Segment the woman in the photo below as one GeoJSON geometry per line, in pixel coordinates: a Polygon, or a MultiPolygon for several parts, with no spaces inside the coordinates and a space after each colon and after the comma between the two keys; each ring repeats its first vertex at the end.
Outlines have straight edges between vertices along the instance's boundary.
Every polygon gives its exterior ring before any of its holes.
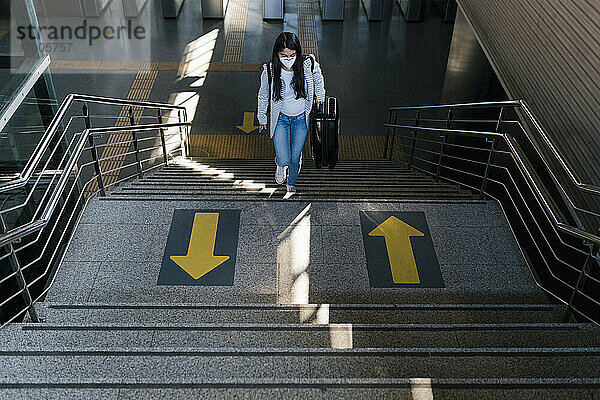
{"type": "Polygon", "coordinates": [[[313,96],[317,98],[317,105],[324,101],[325,95],[324,82],[319,63],[314,58],[312,54],[305,58],[302,53],[301,45],[297,36],[290,32],[282,32],[276,39],[269,68],[264,64],[261,79],[261,84],[258,95],[258,110],[257,114],[260,125],[259,132],[267,128],[267,108],[270,101],[270,137],[274,139],[274,143],[276,154],[276,167],[275,179],[278,184],[283,184],[287,180],[287,191],[294,194],[297,179],[300,171],[302,151],[308,131],[309,121],[309,114],[313,106],[313,96]],[[269,84],[268,69],[272,72],[269,84]]]}

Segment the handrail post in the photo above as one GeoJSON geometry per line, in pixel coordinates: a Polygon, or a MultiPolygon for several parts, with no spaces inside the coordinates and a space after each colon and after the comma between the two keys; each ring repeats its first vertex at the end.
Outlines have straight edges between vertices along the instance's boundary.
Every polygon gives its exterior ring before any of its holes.
{"type": "MultiPolygon", "coordinates": [[[[488,158],[480,191],[480,198],[483,199],[486,197],[485,192],[490,171],[492,162],[493,162],[497,140],[496,138],[490,140],[486,139],[487,141],[491,142],[491,146],[490,151],[488,158]]],[[[497,123],[495,132],[499,134],[503,120],[505,109],[504,107],[501,107],[497,123]]]]}
{"type": "Polygon", "coordinates": [[[573,303],[576,295],[584,285],[586,281],[590,271],[594,254],[598,255],[598,251],[599,245],[588,242],[584,242],[584,246],[589,247],[589,252],[587,256],[577,281],[574,289],[571,294],[565,314],[563,321],[565,322],[569,322],[573,314],[573,303]]]}
{"type": "MultiPolygon", "coordinates": [[[[416,144],[416,130],[411,131],[412,137],[411,151],[408,165],[411,169],[414,156],[416,144]]],[[[418,127],[420,122],[420,110],[416,110],[415,123],[415,127],[418,127]]]]}
{"type": "Polygon", "coordinates": [[[23,298],[28,309],[28,312],[33,323],[41,322],[35,308],[30,292],[24,277],[17,257],[13,246],[11,242],[8,249],[10,254],[9,259],[9,263],[11,266],[11,268],[16,274],[17,281],[20,289],[23,290],[23,298]]]}
{"type": "MultiPolygon", "coordinates": [[[[447,139],[447,135],[446,134],[443,134],[439,135],[442,139],[441,143],[436,172],[436,180],[440,181],[441,167],[442,161],[444,153],[444,150],[447,139]]],[[[452,120],[453,116],[453,112],[451,108],[448,112],[446,123],[446,129],[450,129],[451,127],[452,120]]]]}
{"type": "Polygon", "coordinates": [[[497,139],[495,139],[497,138],[491,139],[491,146],[487,161],[480,191],[480,198],[482,199],[486,198],[485,191],[487,184],[487,180],[488,180],[491,167],[491,165],[494,159],[496,143],[497,143],[497,139]]]}
{"type": "Polygon", "coordinates": [[[498,133],[500,132],[501,124],[502,124],[505,111],[505,107],[501,107],[500,112],[497,123],[495,132],[498,133]]]}
{"type": "MultiPolygon", "coordinates": [[[[32,322],[36,323],[41,322],[35,308],[29,289],[27,285],[12,243],[8,243],[8,253],[10,254],[8,260],[12,270],[15,274],[16,279],[19,287],[23,292],[23,298],[32,322]]],[[[6,225],[3,217],[1,213],[0,216],[1,231],[2,233],[6,232],[6,225]]]]}
{"type": "Polygon", "coordinates": [[[452,109],[449,109],[446,122],[446,129],[450,129],[451,127],[452,120],[453,116],[453,112],[452,109]]]}
{"type": "MultiPolygon", "coordinates": [[[[396,131],[396,127],[392,127],[392,134],[390,142],[389,152],[389,156],[388,160],[392,161],[395,142],[396,131]]],[[[398,118],[398,113],[394,113],[393,124],[397,126],[398,118]]]]}
{"type": "MultiPolygon", "coordinates": [[[[191,140],[191,135],[190,137],[191,131],[191,125],[187,125],[185,128],[186,136],[186,145],[187,143],[186,150],[186,154],[189,158],[190,157],[192,153],[191,140]]],[[[186,110],[184,108],[183,112],[184,118],[186,123],[189,122],[189,118],[186,110]]]]}
{"type": "MultiPolygon", "coordinates": [[[[166,147],[165,137],[163,128],[159,128],[160,133],[160,137],[163,151],[164,164],[168,166],[168,159],[166,147]]],[[[163,123],[162,113],[160,107],[157,111],[158,123],[161,124],[163,123]]]]}
{"type": "MultiPolygon", "coordinates": [[[[187,155],[187,150],[189,143],[186,143],[186,141],[183,134],[181,126],[179,126],[180,141],[181,151],[181,157],[186,157],[187,155]]],[[[178,110],[178,120],[180,124],[182,121],[182,115],[181,110],[178,110]]]]}
{"type": "Polygon", "coordinates": [[[447,135],[445,134],[438,135],[442,138],[438,159],[436,171],[436,180],[438,181],[440,180],[441,168],[442,160],[444,153],[445,144],[447,139],[447,135]]]}
{"type": "MultiPolygon", "coordinates": [[[[140,159],[139,146],[137,134],[138,133],[134,130],[132,133],[133,142],[136,160],[137,169],[138,175],[139,178],[143,178],[142,169],[142,164],[140,159]]],[[[131,126],[135,126],[135,121],[133,113],[133,106],[129,106],[129,117],[131,126]]]]}
{"type": "MultiPolygon", "coordinates": [[[[192,152],[191,141],[191,135],[190,137],[191,131],[191,125],[187,125],[185,129],[186,129],[186,137],[187,145],[186,152],[188,156],[191,156],[192,152]]],[[[186,120],[187,122],[187,117],[186,120]]]]}
{"type": "MultiPolygon", "coordinates": [[[[385,140],[384,148],[383,159],[387,158],[389,147],[388,149],[390,137],[390,131],[393,129],[390,127],[388,127],[385,140]]],[[[392,122],[392,116],[393,112],[392,110],[388,110],[388,124],[390,125],[392,122]]]]}
{"type": "MultiPolygon", "coordinates": [[[[96,175],[96,177],[101,197],[105,197],[106,195],[99,159],[97,148],[95,144],[94,135],[88,135],[88,141],[91,147],[91,155],[96,175]]],[[[84,102],[83,108],[83,112],[85,124],[86,129],[91,129],[91,121],[89,113],[89,108],[87,102],[84,102]]]]}

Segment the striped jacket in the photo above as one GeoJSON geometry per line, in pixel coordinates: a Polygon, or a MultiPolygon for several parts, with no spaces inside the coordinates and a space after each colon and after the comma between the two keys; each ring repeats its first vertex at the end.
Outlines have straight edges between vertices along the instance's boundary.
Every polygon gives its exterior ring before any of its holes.
{"type": "MultiPolygon", "coordinates": [[[[305,115],[307,127],[309,127],[309,114],[312,108],[313,102],[313,96],[316,94],[317,101],[323,102],[325,98],[324,79],[318,62],[314,60],[314,72],[311,72],[311,61],[308,57],[304,62],[305,84],[306,95],[305,104],[305,115]]],[[[258,108],[257,117],[260,124],[267,124],[267,109],[269,102],[269,83],[267,73],[267,65],[264,63],[261,78],[261,83],[258,95],[258,108]]],[[[276,126],[283,104],[283,100],[272,100],[270,114],[270,138],[273,138],[276,126]]],[[[271,84],[271,99],[274,84],[271,84]]],[[[285,88],[282,86],[282,98],[284,93],[285,88]]],[[[271,66],[271,73],[273,76],[273,69],[271,66]]],[[[314,58],[313,54],[308,55],[314,58]]]]}

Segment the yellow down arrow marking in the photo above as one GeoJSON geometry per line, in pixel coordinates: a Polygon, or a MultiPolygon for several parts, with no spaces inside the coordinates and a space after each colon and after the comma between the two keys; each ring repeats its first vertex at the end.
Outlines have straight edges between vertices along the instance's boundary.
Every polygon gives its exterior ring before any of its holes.
{"type": "Polygon", "coordinates": [[[423,233],[395,217],[393,215],[368,234],[371,236],[381,236],[385,237],[387,250],[392,274],[393,282],[398,283],[419,284],[420,280],[411,244],[410,237],[419,236],[424,236],[423,233]]]}
{"type": "Polygon", "coordinates": [[[243,122],[243,126],[235,126],[239,129],[245,132],[245,133],[249,133],[257,129],[259,127],[254,125],[254,117],[255,113],[253,112],[244,112],[243,122]]]}
{"type": "Polygon", "coordinates": [[[196,213],[194,219],[187,255],[183,256],[170,256],[170,259],[180,266],[186,272],[195,279],[198,279],[214,269],[229,259],[229,256],[215,256],[214,251],[219,215],[218,213],[196,213]]]}

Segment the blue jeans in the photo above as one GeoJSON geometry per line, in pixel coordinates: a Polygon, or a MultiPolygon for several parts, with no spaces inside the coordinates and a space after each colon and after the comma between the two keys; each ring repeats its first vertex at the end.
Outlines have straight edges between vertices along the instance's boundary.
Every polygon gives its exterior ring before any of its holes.
{"type": "Polygon", "coordinates": [[[295,116],[288,116],[281,113],[276,126],[274,134],[274,142],[276,154],[276,164],[281,167],[288,166],[288,173],[287,184],[291,186],[295,186],[300,171],[302,152],[308,132],[305,117],[305,113],[295,116]]]}

